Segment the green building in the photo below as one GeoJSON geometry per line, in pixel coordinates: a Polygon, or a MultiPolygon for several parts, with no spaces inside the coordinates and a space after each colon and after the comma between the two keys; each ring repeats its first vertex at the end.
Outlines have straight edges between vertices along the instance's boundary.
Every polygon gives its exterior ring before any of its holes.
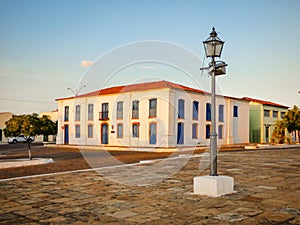
{"type": "Polygon", "coordinates": [[[249,115],[249,141],[252,143],[270,143],[272,134],[274,127],[275,121],[282,119],[285,114],[288,110],[289,107],[275,103],[246,97],[242,98],[249,101],[250,114],[249,115]]]}

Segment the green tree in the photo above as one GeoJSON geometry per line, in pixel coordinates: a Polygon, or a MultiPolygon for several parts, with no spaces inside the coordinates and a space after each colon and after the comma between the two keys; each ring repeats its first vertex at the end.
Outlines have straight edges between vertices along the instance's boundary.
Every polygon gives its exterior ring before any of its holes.
{"type": "Polygon", "coordinates": [[[284,123],[289,133],[295,133],[296,135],[296,131],[298,131],[298,135],[299,136],[300,127],[300,112],[298,107],[294,105],[294,107],[287,112],[283,118],[284,123]]]}
{"type": "Polygon", "coordinates": [[[40,118],[39,123],[39,134],[44,135],[53,135],[57,134],[57,123],[53,122],[47,115],[44,115],[40,118]]]}
{"type": "MultiPolygon", "coordinates": [[[[47,116],[39,117],[38,114],[34,113],[33,114],[23,115],[13,115],[13,117],[4,124],[6,124],[6,128],[4,129],[4,133],[6,137],[12,136],[16,136],[20,134],[23,134],[28,137],[30,136],[43,135],[53,135],[57,133],[57,127],[56,123],[50,120],[47,116]]],[[[30,141],[28,141],[28,149],[29,157],[31,160],[31,152],[30,141]]]]}
{"type": "Polygon", "coordinates": [[[47,135],[55,135],[57,132],[57,127],[56,123],[50,120],[48,116],[44,115],[45,116],[40,117],[35,113],[31,114],[25,115],[13,115],[11,119],[6,122],[6,128],[4,129],[4,133],[6,137],[12,136],[16,136],[20,134],[24,134],[26,136],[47,135]]]}
{"type": "Polygon", "coordinates": [[[3,130],[6,137],[15,136],[19,135],[21,132],[23,121],[23,116],[25,115],[13,115],[11,119],[5,122],[6,126],[7,127],[3,130]]]}
{"type": "Polygon", "coordinates": [[[283,120],[278,120],[274,125],[274,127],[272,135],[272,140],[275,142],[277,142],[281,144],[284,143],[285,137],[285,133],[286,125],[283,120]]]}

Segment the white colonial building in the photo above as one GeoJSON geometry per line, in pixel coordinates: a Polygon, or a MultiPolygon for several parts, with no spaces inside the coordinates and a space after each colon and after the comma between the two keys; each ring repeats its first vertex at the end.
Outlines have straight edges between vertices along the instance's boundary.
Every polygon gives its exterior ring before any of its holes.
{"type": "MultiPolygon", "coordinates": [[[[211,125],[210,94],[200,90],[173,83],[166,81],[159,81],[123,86],[112,87],[74,97],[56,99],[58,106],[58,125],[57,144],[88,145],[98,145],[110,147],[147,148],[174,148],[191,147],[208,144],[211,125]]],[[[249,143],[249,102],[242,99],[223,96],[217,96],[217,126],[218,140],[219,144],[249,143]]]]}

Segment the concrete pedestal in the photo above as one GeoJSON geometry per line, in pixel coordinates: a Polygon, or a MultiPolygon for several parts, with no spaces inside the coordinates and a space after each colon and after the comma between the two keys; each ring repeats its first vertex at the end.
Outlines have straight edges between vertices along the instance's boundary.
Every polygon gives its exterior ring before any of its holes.
{"type": "Polygon", "coordinates": [[[206,195],[208,196],[217,197],[228,194],[233,193],[234,184],[234,180],[232,177],[226,176],[197,176],[199,177],[194,177],[194,194],[206,195]]]}

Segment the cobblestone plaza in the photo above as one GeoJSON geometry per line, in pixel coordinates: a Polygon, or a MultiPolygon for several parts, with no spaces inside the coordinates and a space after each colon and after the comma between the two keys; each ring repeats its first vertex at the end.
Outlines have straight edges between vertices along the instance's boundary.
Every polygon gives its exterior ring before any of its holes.
{"type": "Polygon", "coordinates": [[[234,177],[236,193],[217,198],[198,195],[193,195],[193,177],[201,175],[208,175],[208,168],[202,171],[198,170],[206,163],[203,155],[194,156],[175,174],[159,182],[155,182],[156,176],[177,165],[184,157],[165,160],[164,170],[158,167],[156,171],[148,171],[142,178],[133,175],[141,168],[158,162],[154,161],[143,164],[103,169],[98,173],[93,170],[89,171],[55,174],[36,177],[11,180],[0,180],[0,224],[300,224],[300,147],[291,149],[243,151],[219,153],[218,158],[219,174],[234,177]],[[153,178],[152,185],[135,186],[141,178],[150,183],[153,178]]]}

